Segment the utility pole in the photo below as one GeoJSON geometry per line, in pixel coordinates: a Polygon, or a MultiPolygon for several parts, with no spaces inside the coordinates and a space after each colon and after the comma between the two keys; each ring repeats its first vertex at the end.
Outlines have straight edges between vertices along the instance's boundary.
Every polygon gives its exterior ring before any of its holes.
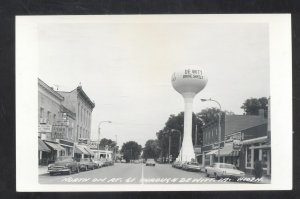
{"type": "Polygon", "coordinates": [[[169,152],[168,161],[170,165],[170,157],[171,153],[170,155],[171,145],[171,133],[169,133],[169,152]]]}
{"type": "Polygon", "coordinates": [[[195,136],[195,144],[194,144],[196,147],[197,143],[197,125],[196,123],[195,136]]]}

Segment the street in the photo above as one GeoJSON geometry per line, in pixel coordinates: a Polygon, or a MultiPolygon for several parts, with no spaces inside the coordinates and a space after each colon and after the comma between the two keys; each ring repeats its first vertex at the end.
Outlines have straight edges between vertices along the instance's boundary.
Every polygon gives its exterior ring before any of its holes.
{"type": "Polygon", "coordinates": [[[241,183],[239,182],[234,182],[228,179],[223,179],[217,180],[213,178],[209,178],[205,176],[205,173],[197,172],[192,172],[174,168],[168,164],[156,164],[156,166],[145,166],[145,164],[123,163],[116,163],[112,166],[106,167],[88,171],[82,171],[82,172],[69,175],[60,175],[50,176],[49,174],[45,174],[39,175],[39,183],[44,184],[199,184],[222,183],[241,183]]]}

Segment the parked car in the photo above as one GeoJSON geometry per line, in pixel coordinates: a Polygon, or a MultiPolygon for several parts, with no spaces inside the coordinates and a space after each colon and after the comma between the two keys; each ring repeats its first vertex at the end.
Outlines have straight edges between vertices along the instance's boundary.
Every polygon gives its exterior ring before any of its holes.
{"type": "Polygon", "coordinates": [[[172,163],[172,167],[177,168],[180,162],[179,161],[175,161],[172,163]]]}
{"type": "Polygon", "coordinates": [[[126,163],[126,161],[127,160],[123,159],[122,158],[121,163],[126,163]]]}
{"type": "Polygon", "coordinates": [[[97,168],[99,168],[103,167],[104,164],[102,160],[101,162],[101,159],[97,158],[99,159],[92,159],[92,160],[97,166],[97,168]]]}
{"type": "Polygon", "coordinates": [[[88,158],[82,158],[81,160],[80,158],[79,165],[80,170],[85,170],[83,171],[92,170],[96,168],[97,168],[97,164],[95,162],[94,163],[92,159],[88,158]]]}
{"type": "Polygon", "coordinates": [[[52,164],[48,165],[48,171],[51,176],[56,173],[61,173],[59,174],[65,173],[70,174],[73,172],[78,173],[80,169],[79,170],[79,165],[72,157],[68,156],[60,156],[62,157],[58,157],[56,161],[52,164]]]}
{"type": "Polygon", "coordinates": [[[244,172],[237,169],[234,165],[225,163],[215,163],[211,166],[209,166],[205,167],[205,170],[207,177],[212,176],[216,178],[216,179],[223,178],[228,177],[226,178],[231,178],[236,179],[240,177],[242,177],[246,174],[244,172]]]}
{"type": "Polygon", "coordinates": [[[154,159],[147,159],[146,164],[146,166],[155,166],[155,162],[154,159]]]}
{"type": "Polygon", "coordinates": [[[186,162],[182,165],[182,169],[192,171],[200,171],[201,169],[200,165],[196,162],[186,162]]]}
{"type": "Polygon", "coordinates": [[[182,166],[186,163],[184,162],[177,161],[174,166],[176,168],[182,169],[182,166]]]}

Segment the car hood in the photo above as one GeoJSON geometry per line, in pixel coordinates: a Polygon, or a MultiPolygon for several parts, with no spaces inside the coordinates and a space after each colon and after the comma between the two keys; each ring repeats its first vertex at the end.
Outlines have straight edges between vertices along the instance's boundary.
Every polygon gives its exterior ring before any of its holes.
{"type": "Polygon", "coordinates": [[[64,166],[68,164],[71,164],[73,162],[56,162],[55,161],[54,166],[64,166]]]}
{"type": "Polygon", "coordinates": [[[233,169],[221,169],[227,173],[225,174],[244,174],[244,172],[239,170],[233,169]]]}

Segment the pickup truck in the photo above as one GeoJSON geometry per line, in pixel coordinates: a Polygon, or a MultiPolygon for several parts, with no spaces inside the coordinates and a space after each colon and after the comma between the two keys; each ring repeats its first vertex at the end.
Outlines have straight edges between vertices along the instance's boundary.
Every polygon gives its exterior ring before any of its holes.
{"type": "Polygon", "coordinates": [[[217,179],[224,178],[228,178],[237,179],[244,176],[246,174],[242,171],[238,170],[235,166],[231,164],[221,163],[215,163],[211,166],[209,166],[205,167],[206,176],[208,177],[212,176],[216,178],[217,179]]]}

